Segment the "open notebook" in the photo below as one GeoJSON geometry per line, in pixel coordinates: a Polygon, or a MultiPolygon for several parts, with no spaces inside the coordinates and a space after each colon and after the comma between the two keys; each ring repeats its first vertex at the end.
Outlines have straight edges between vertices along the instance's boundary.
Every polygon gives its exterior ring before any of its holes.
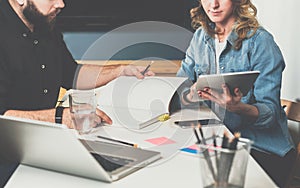
{"type": "Polygon", "coordinates": [[[135,129],[140,129],[142,124],[147,121],[157,117],[163,114],[169,114],[170,110],[170,102],[177,90],[187,78],[177,77],[147,77],[143,79],[138,79],[134,77],[119,77],[105,86],[96,89],[99,108],[108,114],[112,119],[115,124],[135,129]]]}

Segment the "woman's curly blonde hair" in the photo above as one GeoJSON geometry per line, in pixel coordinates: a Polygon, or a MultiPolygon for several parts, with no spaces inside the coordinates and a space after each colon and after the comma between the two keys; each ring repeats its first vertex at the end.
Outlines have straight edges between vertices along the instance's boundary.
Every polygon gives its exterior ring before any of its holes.
{"type": "MultiPolygon", "coordinates": [[[[238,36],[233,47],[237,50],[241,48],[243,40],[250,37],[255,33],[259,26],[259,24],[256,18],[257,12],[257,11],[256,7],[252,4],[251,0],[232,0],[234,8],[233,12],[234,16],[236,19],[236,25],[234,29],[238,36]],[[251,31],[251,33],[248,32],[251,31]]],[[[192,26],[195,30],[201,26],[207,31],[210,36],[214,37],[218,32],[217,28],[215,28],[211,27],[212,22],[206,14],[202,6],[201,1],[202,0],[198,0],[199,4],[198,7],[192,8],[190,12],[192,20],[192,26]]]]}

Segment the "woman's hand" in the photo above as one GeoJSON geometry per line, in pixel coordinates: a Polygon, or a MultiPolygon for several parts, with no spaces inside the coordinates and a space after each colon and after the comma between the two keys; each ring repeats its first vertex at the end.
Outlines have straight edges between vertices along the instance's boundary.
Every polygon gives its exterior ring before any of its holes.
{"type": "Polygon", "coordinates": [[[218,104],[229,111],[233,112],[237,112],[240,108],[241,102],[242,104],[241,99],[243,96],[243,95],[239,89],[240,88],[235,88],[234,91],[233,95],[231,94],[229,89],[226,84],[223,84],[222,87],[223,92],[221,93],[216,91],[212,89],[207,87],[202,90],[197,91],[200,98],[207,100],[211,100],[213,102],[218,104]]]}
{"type": "Polygon", "coordinates": [[[196,83],[192,85],[189,90],[184,91],[182,95],[182,101],[184,105],[189,105],[190,103],[194,103],[199,101],[199,98],[196,96],[195,98],[196,87],[196,83]]]}

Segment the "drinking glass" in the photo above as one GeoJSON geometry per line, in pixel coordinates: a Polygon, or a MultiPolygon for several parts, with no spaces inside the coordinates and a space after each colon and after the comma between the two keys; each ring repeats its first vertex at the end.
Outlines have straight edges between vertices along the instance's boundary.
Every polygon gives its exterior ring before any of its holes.
{"type": "Polygon", "coordinates": [[[77,130],[79,134],[85,134],[90,132],[93,128],[97,126],[96,116],[96,110],[97,106],[96,101],[96,93],[92,90],[74,90],[69,96],[69,101],[71,116],[74,124],[74,128],[77,130]]]}

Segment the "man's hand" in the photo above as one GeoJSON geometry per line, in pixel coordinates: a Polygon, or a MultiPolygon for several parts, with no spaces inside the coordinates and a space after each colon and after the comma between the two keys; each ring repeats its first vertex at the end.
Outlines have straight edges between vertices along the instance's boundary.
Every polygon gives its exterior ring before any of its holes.
{"type": "Polygon", "coordinates": [[[123,68],[120,74],[120,76],[134,76],[138,78],[138,79],[142,79],[146,76],[154,76],[155,74],[154,72],[150,71],[151,70],[146,71],[144,75],[142,73],[145,69],[146,67],[141,66],[127,65],[125,66],[123,66],[123,68]]]}
{"type": "MultiPolygon", "coordinates": [[[[104,123],[108,124],[112,124],[112,120],[111,119],[106,113],[101,110],[97,108],[96,111],[96,115],[94,121],[94,123],[92,123],[93,127],[95,127],[100,124],[104,122],[104,123]]],[[[69,107],[64,109],[63,118],[63,124],[67,125],[68,128],[74,128],[74,120],[72,120],[72,118],[69,107]]]]}

